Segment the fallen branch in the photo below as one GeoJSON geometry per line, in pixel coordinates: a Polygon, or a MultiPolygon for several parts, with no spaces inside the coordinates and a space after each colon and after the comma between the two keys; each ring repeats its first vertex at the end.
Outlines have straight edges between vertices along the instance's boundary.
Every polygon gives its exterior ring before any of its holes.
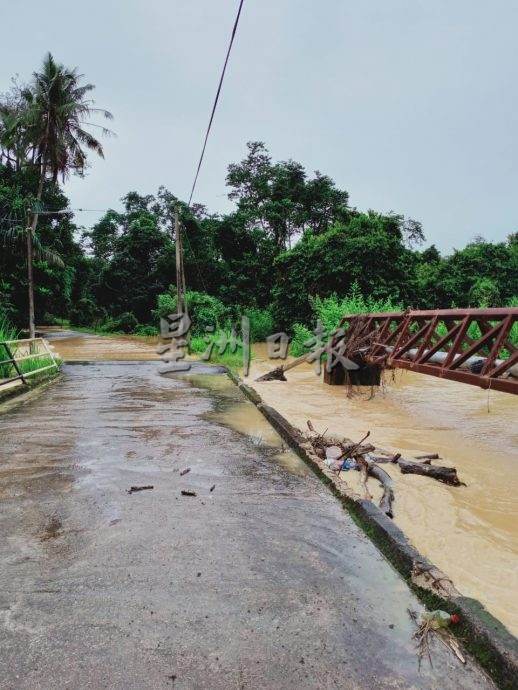
{"type": "Polygon", "coordinates": [[[379,464],[386,464],[397,463],[397,462],[401,456],[399,453],[396,454],[390,457],[381,456],[377,456],[369,455],[370,459],[379,464]]]}
{"type": "MultiPolygon", "coordinates": [[[[308,356],[312,353],[307,353],[297,358],[291,362],[277,367],[256,379],[256,382],[261,382],[274,380],[287,381],[284,373],[289,370],[307,361],[308,356]]],[[[323,354],[326,348],[325,345],[314,352],[317,357],[323,354]]]]}
{"type": "Polygon", "coordinates": [[[394,500],[393,481],[389,474],[384,469],[380,467],[374,462],[366,460],[369,475],[370,475],[379,481],[383,488],[383,494],[379,504],[380,509],[389,517],[393,518],[392,504],[394,500]]]}
{"type": "Polygon", "coordinates": [[[131,486],[129,490],[127,490],[127,493],[130,494],[134,492],[137,492],[145,490],[150,490],[154,489],[154,485],[145,485],[141,486],[131,486]]]}
{"type": "MultiPolygon", "coordinates": [[[[286,381],[285,372],[303,363],[308,361],[308,357],[312,357],[311,361],[321,357],[332,345],[331,340],[323,346],[312,352],[300,356],[291,362],[279,366],[256,379],[257,382],[271,381],[272,380],[286,381]]],[[[342,365],[348,370],[358,370],[360,365],[342,356],[342,365]]]]}
{"type": "Polygon", "coordinates": [[[358,463],[360,467],[360,485],[363,490],[363,495],[364,499],[371,501],[373,497],[368,490],[367,483],[368,476],[369,470],[367,462],[363,456],[358,457],[358,463]]]}
{"type": "MultiPolygon", "coordinates": [[[[363,442],[370,436],[370,429],[366,434],[361,440],[361,441],[354,445],[345,449],[342,455],[337,460],[344,460],[349,458],[357,459],[358,463],[362,457],[365,461],[364,454],[371,452],[370,449],[374,450],[374,446],[362,446],[363,442]]],[[[365,484],[365,489],[367,496],[369,493],[365,484]]],[[[338,472],[338,477],[340,476],[341,468],[338,472]]]]}
{"type": "Polygon", "coordinates": [[[403,474],[416,474],[430,477],[449,485],[455,486],[466,485],[458,479],[457,472],[455,468],[428,465],[428,464],[415,463],[400,459],[397,463],[399,465],[400,469],[403,474]]]}

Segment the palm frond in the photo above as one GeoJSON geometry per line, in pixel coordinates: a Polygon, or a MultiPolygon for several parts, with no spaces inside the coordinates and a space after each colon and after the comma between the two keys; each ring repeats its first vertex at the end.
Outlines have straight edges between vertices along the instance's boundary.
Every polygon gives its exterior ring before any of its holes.
{"type": "Polygon", "coordinates": [[[44,261],[51,265],[63,268],[65,264],[61,256],[56,252],[52,250],[41,247],[34,246],[34,252],[35,258],[40,261],[44,261]]]}

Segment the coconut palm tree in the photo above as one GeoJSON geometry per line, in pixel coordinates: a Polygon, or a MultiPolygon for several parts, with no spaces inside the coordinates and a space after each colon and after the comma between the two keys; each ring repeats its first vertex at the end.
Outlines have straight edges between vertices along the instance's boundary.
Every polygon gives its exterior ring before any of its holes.
{"type": "MultiPolygon", "coordinates": [[[[37,165],[39,172],[38,185],[36,195],[30,207],[27,222],[27,252],[29,299],[29,337],[33,338],[35,333],[34,318],[34,297],[33,252],[34,236],[42,206],[41,201],[45,182],[49,180],[56,185],[59,177],[64,181],[71,173],[83,176],[87,162],[86,148],[104,158],[103,147],[98,139],[88,130],[92,127],[99,127],[89,122],[89,118],[99,114],[108,119],[113,119],[110,112],[95,107],[89,95],[95,87],[91,84],[82,84],[83,75],[56,62],[49,52],[44,59],[41,71],[33,73],[33,78],[28,87],[20,91],[22,108],[4,107],[0,115],[0,137],[4,151],[17,134],[17,152],[25,150],[25,165],[37,165]]],[[[108,129],[100,126],[101,135],[114,134],[108,129]]]]}
{"type": "Polygon", "coordinates": [[[0,163],[10,164],[16,171],[20,170],[30,157],[34,149],[28,138],[25,115],[28,107],[29,92],[26,87],[22,87],[15,82],[11,91],[3,95],[0,105],[0,163]]]}

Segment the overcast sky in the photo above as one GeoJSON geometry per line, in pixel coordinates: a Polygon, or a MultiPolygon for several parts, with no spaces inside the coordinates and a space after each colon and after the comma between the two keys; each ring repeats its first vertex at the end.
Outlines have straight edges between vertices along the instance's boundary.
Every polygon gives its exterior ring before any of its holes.
{"type": "MultiPolygon", "coordinates": [[[[213,213],[230,209],[225,184],[226,166],[245,157],[247,140],[263,140],[276,160],[295,159],[311,173],[316,169],[331,176],[340,188],[348,189],[353,207],[401,213],[421,221],[428,240],[446,253],[480,235],[499,242],[518,229],[517,185],[518,181],[518,1],[512,0],[246,0],[220,102],[194,200],[206,204],[213,213]]],[[[80,70],[95,87],[96,104],[113,112],[117,139],[105,141],[106,160],[94,160],[86,179],[72,179],[66,187],[73,207],[93,209],[120,208],[120,198],[129,190],[153,194],[161,184],[183,199],[188,197],[239,0],[91,0],[81,3],[68,0],[2,0],[3,31],[0,46],[0,90],[6,90],[14,73],[28,79],[49,49],[57,60],[80,70]]],[[[77,214],[77,221],[88,226],[97,220],[98,213],[77,214]]]]}

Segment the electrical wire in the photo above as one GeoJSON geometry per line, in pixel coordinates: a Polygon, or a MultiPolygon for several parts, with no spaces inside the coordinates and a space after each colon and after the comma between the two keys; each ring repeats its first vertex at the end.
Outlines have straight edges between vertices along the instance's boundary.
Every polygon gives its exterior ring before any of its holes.
{"type": "Polygon", "coordinates": [[[60,215],[67,214],[73,212],[88,212],[103,213],[107,213],[109,209],[91,209],[76,208],[72,209],[63,209],[52,211],[53,210],[37,211],[38,215],[47,215],[62,214],[60,215]]]}
{"type": "Polygon", "coordinates": [[[219,98],[228,62],[238,25],[244,0],[240,0],[240,2],[232,33],[220,79],[210,118],[204,141],[204,142],[197,169],[190,195],[188,205],[190,207],[196,185],[200,171],[213,121],[219,98]]]}

